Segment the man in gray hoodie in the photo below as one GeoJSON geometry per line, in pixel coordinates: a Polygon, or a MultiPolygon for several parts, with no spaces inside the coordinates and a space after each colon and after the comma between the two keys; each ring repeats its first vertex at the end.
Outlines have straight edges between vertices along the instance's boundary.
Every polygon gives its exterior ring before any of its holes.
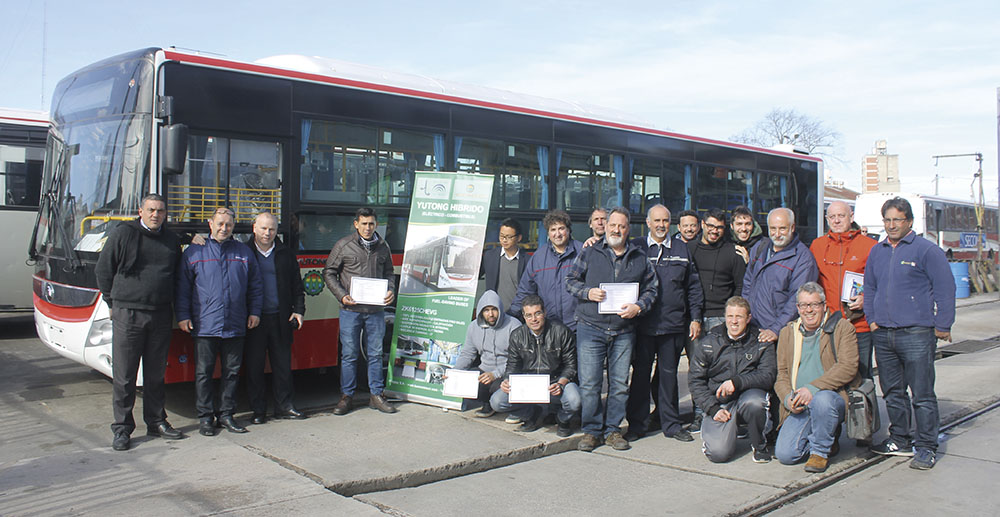
{"type": "Polygon", "coordinates": [[[508,353],[509,337],[512,331],[521,325],[517,319],[505,314],[504,307],[499,294],[492,290],[487,290],[481,297],[477,305],[476,319],[468,325],[464,343],[454,368],[461,370],[468,370],[478,361],[480,387],[478,400],[484,404],[473,416],[486,418],[493,415],[494,411],[489,402],[490,396],[499,389],[506,370],[508,353]]]}

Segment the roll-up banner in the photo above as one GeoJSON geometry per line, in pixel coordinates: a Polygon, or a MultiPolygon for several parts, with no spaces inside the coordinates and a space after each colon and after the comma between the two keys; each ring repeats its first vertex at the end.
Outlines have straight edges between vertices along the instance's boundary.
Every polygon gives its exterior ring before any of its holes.
{"type": "Polygon", "coordinates": [[[385,392],[394,397],[449,408],[461,408],[463,399],[442,395],[445,371],[456,363],[469,324],[473,316],[482,253],[493,188],[493,176],[459,173],[417,171],[406,237],[385,392]]]}

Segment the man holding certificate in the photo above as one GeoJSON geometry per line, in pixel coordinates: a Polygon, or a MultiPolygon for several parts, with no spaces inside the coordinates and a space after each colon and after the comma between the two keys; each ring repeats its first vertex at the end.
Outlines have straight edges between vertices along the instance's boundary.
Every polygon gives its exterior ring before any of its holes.
{"type": "Polygon", "coordinates": [[[631,448],[621,433],[620,426],[625,416],[628,392],[627,381],[635,340],[636,317],[650,310],[657,297],[658,282],[655,271],[643,251],[628,241],[630,215],[624,207],[617,207],[609,213],[605,237],[582,251],[569,269],[566,278],[566,290],[578,299],[576,311],[580,385],[582,401],[582,427],[586,434],[577,448],[588,453],[604,442],[619,451],[631,448]],[[608,392],[606,409],[600,398],[605,361],[608,366],[608,392]],[[616,300],[617,307],[608,307],[604,300],[616,300]]]}
{"type": "Polygon", "coordinates": [[[382,363],[385,328],[384,307],[392,303],[395,289],[391,251],[384,239],[376,232],[377,222],[374,210],[366,207],[357,210],[353,224],[356,231],[339,240],[333,247],[326,262],[323,274],[327,286],[340,303],[340,341],[342,348],[341,379],[342,396],[334,410],[334,415],[345,415],[351,410],[356,384],[356,376],[362,343],[362,329],[364,329],[364,343],[367,359],[367,371],[370,395],[370,407],[386,413],[395,413],[396,409],[388,403],[382,394],[385,382],[382,363]]]}
{"type": "Polygon", "coordinates": [[[480,299],[477,305],[477,317],[467,328],[466,337],[455,365],[455,370],[469,370],[478,359],[478,400],[483,402],[482,408],[473,415],[482,418],[492,416],[495,412],[489,402],[491,395],[498,390],[506,372],[508,359],[508,349],[510,333],[521,325],[517,319],[505,313],[500,295],[492,290],[487,290],[480,299]]]}
{"type": "Polygon", "coordinates": [[[864,293],[851,294],[849,281],[847,292],[844,292],[845,278],[860,277],[863,286],[863,276],[870,251],[876,245],[876,241],[852,226],[854,222],[853,213],[849,205],[842,201],[833,201],[827,209],[826,218],[829,229],[828,233],[814,240],[809,249],[815,258],[819,271],[818,283],[825,289],[827,307],[831,313],[842,312],[844,318],[854,324],[856,330],[859,352],[859,371],[864,378],[872,379],[872,341],[870,328],[863,312],[864,293]]]}
{"type": "Polygon", "coordinates": [[[490,402],[495,411],[510,412],[521,419],[522,423],[518,430],[524,432],[537,431],[550,408],[557,408],[558,437],[569,437],[572,433],[571,418],[579,412],[581,405],[579,388],[573,381],[577,373],[577,358],[574,334],[566,326],[556,321],[546,320],[544,301],[538,295],[529,295],[524,298],[522,309],[526,324],[511,331],[508,353],[506,374],[498,390],[492,396],[490,402]]]}

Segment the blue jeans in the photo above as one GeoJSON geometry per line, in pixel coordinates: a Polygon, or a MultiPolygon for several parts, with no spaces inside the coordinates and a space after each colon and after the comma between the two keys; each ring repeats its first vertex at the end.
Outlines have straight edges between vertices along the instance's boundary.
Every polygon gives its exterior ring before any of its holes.
{"type": "Polygon", "coordinates": [[[856,333],[858,345],[859,357],[859,372],[864,379],[873,379],[872,361],[873,353],[873,345],[872,332],[856,333]]]}
{"type": "Polygon", "coordinates": [[[341,381],[342,394],[353,397],[356,388],[357,380],[357,371],[363,336],[364,346],[367,357],[367,372],[370,395],[380,395],[384,390],[384,374],[382,368],[383,342],[385,331],[384,310],[373,313],[363,313],[342,309],[340,313],[340,341],[342,348],[341,381]]]}
{"type": "Polygon", "coordinates": [[[714,317],[704,317],[702,326],[701,331],[701,336],[704,336],[709,331],[716,326],[725,324],[725,316],[716,316],[714,317]]]}
{"type": "Polygon", "coordinates": [[[614,432],[620,432],[620,426],[625,416],[628,393],[628,376],[635,339],[635,333],[631,331],[615,334],[599,329],[581,321],[577,328],[578,372],[582,402],[581,418],[583,432],[602,438],[614,432]],[[608,393],[606,407],[601,400],[605,360],[608,366],[608,393]]]}
{"type": "Polygon", "coordinates": [[[872,332],[876,357],[879,369],[879,380],[890,421],[889,430],[890,438],[901,447],[911,445],[936,452],[939,429],[939,409],[934,389],[935,375],[934,360],[936,352],[936,338],[933,327],[886,328],[882,327],[872,332]],[[915,433],[911,431],[911,412],[915,415],[916,427],[915,433]],[[912,412],[910,397],[907,392],[908,387],[912,396],[912,412]]]}
{"type": "Polygon", "coordinates": [[[579,389],[576,383],[571,382],[566,384],[561,395],[557,396],[550,395],[550,404],[509,403],[509,394],[499,388],[490,398],[490,404],[495,411],[503,413],[509,412],[525,421],[529,419],[536,408],[540,409],[539,418],[543,417],[554,409],[556,410],[557,420],[561,423],[568,423],[572,417],[580,411],[581,405],[581,397],[579,389]]]}
{"type": "Polygon", "coordinates": [[[820,390],[813,397],[808,407],[800,413],[789,415],[780,428],[775,446],[775,455],[782,464],[793,464],[799,462],[809,454],[814,454],[828,459],[835,437],[839,434],[841,424],[844,420],[846,409],[844,400],[839,393],[829,390],[820,390]]]}

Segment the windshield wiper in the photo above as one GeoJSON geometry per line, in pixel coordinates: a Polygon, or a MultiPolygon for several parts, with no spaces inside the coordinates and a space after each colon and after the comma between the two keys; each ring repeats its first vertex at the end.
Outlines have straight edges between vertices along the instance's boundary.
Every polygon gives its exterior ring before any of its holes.
{"type": "Polygon", "coordinates": [[[70,237],[67,233],[62,216],[62,211],[58,201],[59,190],[69,158],[79,153],[79,144],[70,145],[68,146],[57,140],[61,144],[57,159],[53,165],[53,172],[50,182],[42,196],[31,238],[28,252],[30,260],[36,260],[39,254],[36,245],[37,234],[40,226],[43,213],[48,217],[49,237],[55,245],[52,233],[52,225],[55,224],[62,239],[65,258],[69,264],[68,270],[74,270],[82,267],[82,263],[75,251],[71,246],[70,237]]]}

